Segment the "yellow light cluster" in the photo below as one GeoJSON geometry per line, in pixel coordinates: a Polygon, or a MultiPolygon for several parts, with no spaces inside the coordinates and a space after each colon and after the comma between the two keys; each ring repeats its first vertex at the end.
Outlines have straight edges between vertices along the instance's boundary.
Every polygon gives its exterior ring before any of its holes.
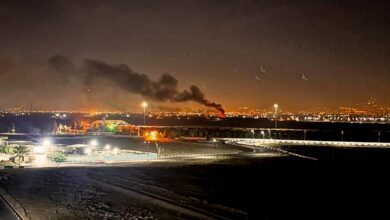
{"type": "Polygon", "coordinates": [[[146,132],[145,131],[144,136],[147,141],[157,141],[158,139],[158,132],[156,131],[151,131],[150,132],[146,132]]]}

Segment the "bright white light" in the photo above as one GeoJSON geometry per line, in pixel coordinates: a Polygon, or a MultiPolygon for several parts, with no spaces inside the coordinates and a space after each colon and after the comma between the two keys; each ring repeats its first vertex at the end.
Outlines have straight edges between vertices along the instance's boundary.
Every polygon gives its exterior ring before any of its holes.
{"type": "Polygon", "coordinates": [[[44,138],[42,142],[43,146],[47,147],[51,145],[52,144],[50,139],[46,138],[45,139],[44,138]]]}
{"type": "Polygon", "coordinates": [[[97,140],[95,139],[91,139],[93,140],[90,140],[89,144],[93,146],[97,146],[98,144],[97,140]]]}
{"type": "Polygon", "coordinates": [[[84,154],[89,155],[92,153],[92,149],[90,148],[84,148],[84,154]]]}
{"type": "Polygon", "coordinates": [[[118,154],[119,153],[119,149],[115,147],[114,149],[113,147],[113,151],[112,149],[113,154],[118,154]]]}
{"type": "Polygon", "coordinates": [[[279,107],[278,104],[274,104],[274,108],[277,109],[279,107]]]}
{"type": "Polygon", "coordinates": [[[33,149],[33,153],[36,154],[46,154],[47,150],[47,147],[45,146],[34,146],[33,149]]]}
{"type": "Polygon", "coordinates": [[[111,148],[112,147],[108,144],[106,144],[104,148],[106,150],[110,150],[111,148]]]}
{"type": "Polygon", "coordinates": [[[58,113],[56,113],[55,116],[58,117],[61,115],[58,113]]]}
{"type": "Polygon", "coordinates": [[[65,114],[61,115],[64,117],[67,117],[67,115],[65,114]]]}
{"type": "Polygon", "coordinates": [[[148,105],[146,102],[143,102],[142,105],[142,107],[146,108],[148,105]]]}
{"type": "Polygon", "coordinates": [[[47,156],[45,155],[35,155],[35,157],[34,162],[35,166],[41,167],[47,165],[47,156]]]}
{"type": "Polygon", "coordinates": [[[126,117],[130,117],[129,113],[128,115],[127,113],[126,117]]]}

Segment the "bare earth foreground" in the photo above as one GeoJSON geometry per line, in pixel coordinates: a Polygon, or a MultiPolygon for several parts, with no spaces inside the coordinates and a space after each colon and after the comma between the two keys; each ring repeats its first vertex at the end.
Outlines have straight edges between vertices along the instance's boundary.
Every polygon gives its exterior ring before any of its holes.
{"type": "MultiPolygon", "coordinates": [[[[226,166],[224,160],[203,159],[194,161],[172,162],[164,162],[103,167],[81,167],[29,169],[8,170],[3,172],[0,184],[3,189],[23,206],[25,215],[31,219],[226,219],[248,218],[248,213],[238,208],[232,208],[222,200],[217,201],[212,194],[219,188],[217,184],[230,184],[228,180],[223,180],[216,176],[208,176],[206,168],[210,166],[214,173],[216,166],[226,166]],[[207,179],[211,178],[210,184],[207,179]]],[[[263,157],[278,156],[267,153],[257,155],[258,158],[263,157]]]]}
{"type": "Polygon", "coordinates": [[[330,155],[318,160],[310,160],[287,156],[276,155],[268,152],[242,154],[215,158],[168,161],[97,167],[74,167],[4,170],[0,172],[0,187],[23,207],[20,209],[30,219],[333,219],[361,217],[365,214],[371,219],[386,219],[390,217],[388,212],[387,201],[390,195],[389,181],[386,177],[390,152],[386,149],[375,151],[369,150],[322,149],[320,154],[317,147],[314,151],[306,148],[304,153],[315,155],[330,155]]]}

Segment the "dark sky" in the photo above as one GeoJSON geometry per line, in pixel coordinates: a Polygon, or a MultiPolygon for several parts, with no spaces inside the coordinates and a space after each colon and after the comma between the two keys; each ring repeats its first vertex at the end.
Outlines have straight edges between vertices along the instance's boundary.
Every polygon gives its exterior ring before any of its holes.
{"type": "MultiPolygon", "coordinates": [[[[104,77],[96,81],[91,92],[87,92],[77,76],[67,80],[48,66],[48,59],[54,55],[64,55],[77,65],[82,65],[83,59],[96,59],[108,64],[125,64],[135,71],[146,74],[153,80],[157,80],[162,73],[169,73],[178,79],[179,90],[187,89],[192,84],[198,85],[210,100],[223,104],[229,110],[243,106],[269,108],[277,101],[283,110],[305,110],[320,106],[334,107],[365,102],[371,96],[376,97],[379,103],[390,105],[390,5],[384,1],[363,1],[359,0],[343,1],[268,0],[248,1],[172,1],[168,0],[120,1],[35,1],[0,0],[0,107],[29,106],[31,102],[35,108],[48,109],[112,108],[122,110],[131,107],[138,107],[144,97],[127,92],[112,82],[108,82],[104,77]],[[303,72],[308,80],[300,78],[303,72]],[[260,71],[261,65],[266,72],[260,71]]],[[[191,102],[187,103],[153,102],[154,107],[163,106],[167,108],[201,108],[202,106],[191,102]]]]}

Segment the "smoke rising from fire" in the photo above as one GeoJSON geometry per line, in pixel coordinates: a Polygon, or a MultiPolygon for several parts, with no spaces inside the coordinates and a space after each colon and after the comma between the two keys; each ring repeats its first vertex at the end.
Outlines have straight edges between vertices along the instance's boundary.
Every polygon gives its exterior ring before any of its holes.
{"type": "Polygon", "coordinates": [[[174,98],[174,100],[178,102],[189,101],[194,101],[202,104],[208,107],[211,107],[217,109],[220,113],[224,114],[226,112],[225,111],[221,104],[209,101],[210,100],[205,99],[205,96],[203,92],[197,86],[193,85],[190,87],[190,91],[186,90],[183,91],[177,94],[174,98]]]}
{"type": "Polygon", "coordinates": [[[72,76],[75,72],[75,67],[73,63],[70,59],[65,56],[61,55],[55,55],[48,59],[48,63],[51,68],[58,73],[63,81],[63,82],[68,83],[69,83],[69,80],[71,74],[72,76]]]}
{"type": "Polygon", "coordinates": [[[9,59],[4,58],[0,57],[0,75],[7,73],[7,71],[11,69],[12,65],[12,61],[9,59]]]}
{"type": "Polygon", "coordinates": [[[80,78],[85,86],[88,87],[92,86],[97,79],[104,79],[110,81],[124,90],[130,93],[142,95],[142,96],[154,101],[160,101],[183,102],[191,101],[196,102],[205,106],[213,108],[224,114],[225,111],[221,104],[216,103],[206,99],[205,95],[196,85],[192,85],[189,90],[178,91],[178,80],[173,76],[167,73],[162,74],[158,80],[156,81],[151,80],[148,75],[133,71],[130,67],[124,64],[109,64],[100,60],[84,59],[80,67],[76,68],[75,64],[68,58],[62,55],[55,55],[48,60],[49,66],[63,77],[69,78],[70,77],[76,77],[80,78]]]}

